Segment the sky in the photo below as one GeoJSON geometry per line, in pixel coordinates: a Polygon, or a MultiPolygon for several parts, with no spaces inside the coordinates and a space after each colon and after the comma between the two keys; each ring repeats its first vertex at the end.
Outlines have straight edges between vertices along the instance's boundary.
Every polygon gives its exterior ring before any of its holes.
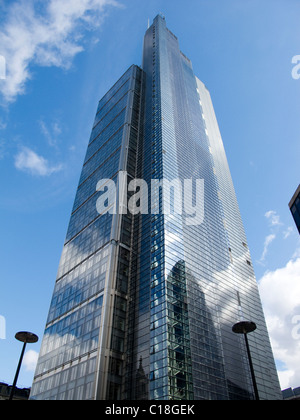
{"type": "Polygon", "coordinates": [[[106,92],[132,64],[141,65],[143,37],[148,25],[158,13],[164,13],[169,29],[178,37],[182,51],[192,60],[195,73],[210,90],[228,159],[258,282],[282,389],[300,386],[300,239],[288,207],[289,202],[300,182],[299,158],[300,154],[300,2],[295,0],[6,0],[0,0],[0,267],[0,381],[12,383],[22,345],[13,338],[16,332],[26,330],[39,334],[40,343],[28,346],[18,383],[20,387],[31,386],[39,348],[43,334],[61,253],[75,194],[98,102],[106,92]]]}

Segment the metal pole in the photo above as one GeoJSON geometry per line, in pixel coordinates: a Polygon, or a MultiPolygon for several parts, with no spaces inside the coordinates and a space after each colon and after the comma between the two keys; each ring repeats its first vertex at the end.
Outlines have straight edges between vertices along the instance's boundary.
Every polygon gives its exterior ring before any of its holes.
{"type": "Polygon", "coordinates": [[[255,397],[256,400],[260,400],[257,386],[255,374],[252,359],[249,344],[248,340],[247,333],[244,333],[244,334],[246,345],[248,356],[250,368],[252,379],[254,389],[255,397]]]}
{"type": "Polygon", "coordinates": [[[260,400],[256,381],[255,373],[253,365],[252,360],[247,334],[252,332],[256,330],[258,328],[257,327],[255,323],[250,321],[241,321],[237,323],[232,327],[232,331],[237,334],[243,334],[245,339],[247,351],[248,358],[251,374],[254,391],[256,400],[260,400]]]}
{"type": "Polygon", "coordinates": [[[13,396],[14,396],[16,386],[19,374],[23,359],[26,347],[26,343],[25,341],[23,347],[19,362],[16,373],[14,380],[14,382],[11,391],[9,399],[10,401],[13,400],[13,396]]]}

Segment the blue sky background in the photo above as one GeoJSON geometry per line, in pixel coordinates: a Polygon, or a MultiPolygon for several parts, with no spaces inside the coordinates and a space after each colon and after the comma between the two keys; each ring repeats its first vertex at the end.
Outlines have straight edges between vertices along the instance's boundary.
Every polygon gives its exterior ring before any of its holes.
{"type": "MultiPolygon", "coordinates": [[[[177,35],[182,51],[192,60],[195,73],[210,90],[228,158],[261,293],[281,382],[282,388],[300,386],[300,271],[300,245],[299,236],[288,208],[288,203],[299,184],[300,128],[300,79],[292,78],[292,58],[300,53],[300,2],[296,0],[90,0],[0,1],[0,53],[6,60],[6,79],[0,81],[0,314],[6,321],[6,339],[0,339],[0,381],[12,382],[22,345],[13,338],[17,331],[30,330],[42,337],[60,257],[75,193],[98,101],[132,63],[141,65],[143,38],[147,25],[160,11],[165,15],[169,29],[177,35]]],[[[31,345],[28,349],[18,384],[30,387],[39,345],[31,345]]]]}

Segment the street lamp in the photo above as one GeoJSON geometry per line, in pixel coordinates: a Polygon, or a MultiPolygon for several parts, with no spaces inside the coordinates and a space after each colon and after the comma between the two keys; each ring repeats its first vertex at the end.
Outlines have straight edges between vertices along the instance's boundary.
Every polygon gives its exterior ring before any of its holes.
{"type": "Polygon", "coordinates": [[[232,331],[237,334],[244,334],[246,345],[248,357],[250,368],[252,379],[255,396],[255,400],[260,400],[256,381],[255,375],[250,349],[247,335],[257,329],[257,327],[255,323],[250,321],[241,321],[237,323],[232,327],[232,331]]]}
{"type": "Polygon", "coordinates": [[[15,335],[15,338],[19,341],[24,343],[22,351],[17,369],[10,395],[9,400],[13,400],[13,398],[18,378],[23,359],[24,356],[27,343],[30,344],[38,342],[38,336],[32,333],[28,332],[20,332],[15,335]]]}

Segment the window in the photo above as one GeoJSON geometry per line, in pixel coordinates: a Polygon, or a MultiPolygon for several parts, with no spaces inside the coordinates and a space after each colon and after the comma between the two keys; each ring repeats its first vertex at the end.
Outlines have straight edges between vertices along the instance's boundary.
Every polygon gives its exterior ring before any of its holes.
{"type": "Polygon", "coordinates": [[[233,263],[232,250],[233,249],[229,248],[229,252],[230,258],[231,263],[233,263]]]}

